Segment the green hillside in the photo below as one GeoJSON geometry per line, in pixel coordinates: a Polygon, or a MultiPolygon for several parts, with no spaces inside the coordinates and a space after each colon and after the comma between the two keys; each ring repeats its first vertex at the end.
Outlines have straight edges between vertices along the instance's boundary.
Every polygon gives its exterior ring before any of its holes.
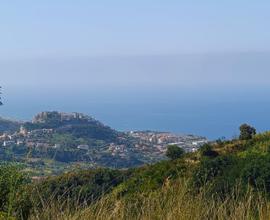
{"type": "Polygon", "coordinates": [[[56,175],[73,170],[103,167],[118,169],[124,169],[141,166],[145,164],[152,164],[165,159],[166,148],[169,143],[181,143],[182,152],[196,150],[204,143],[208,142],[207,138],[193,135],[174,134],[169,132],[147,131],[135,131],[123,132],[113,129],[90,116],[80,113],[67,113],[52,111],[50,112],[42,112],[36,115],[32,121],[21,123],[13,123],[15,132],[0,122],[0,127],[6,128],[0,138],[0,161],[21,163],[25,167],[25,171],[31,172],[32,176],[43,176],[56,175]]]}
{"type": "Polygon", "coordinates": [[[41,129],[54,129],[58,135],[63,135],[67,134],[71,136],[74,140],[79,139],[84,139],[86,143],[88,142],[93,144],[93,141],[100,141],[105,143],[116,142],[118,137],[121,133],[114,130],[89,116],[83,114],[77,113],[71,113],[71,114],[55,112],[42,112],[35,116],[32,122],[27,122],[23,125],[26,130],[31,131],[41,129]]]}
{"type": "MultiPolygon", "coordinates": [[[[0,134],[4,133],[4,132],[8,133],[12,133],[19,130],[20,126],[22,123],[15,121],[5,119],[1,118],[0,119],[0,134]]],[[[1,102],[0,104],[1,106],[1,102]]]]}
{"type": "MultiPolygon", "coordinates": [[[[105,125],[99,121],[87,115],[79,113],[65,113],[53,111],[51,112],[42,112],[36,115],[31,122],[21,123],[0,119],[0,134],[3,133],[0,138],[0,161],[13,162],[17,162],[25,165],[25,170],[31,170],[33,175],[44,175],[57,174],[72,170],[78,165],[83,169],[102,166],[107,167],[114,167],[119,168],[137,166],[144,163],[144,158],[142,153],[133,149],[134,143],[134,138],[130,137],[126,133],[117,131],[105,125]],[[118,153],[111,154],[114,149],[120,149],[118,153]]],[[[146,159],[151,160],[149,156],[146,159]]]]}
{"type": "MultiPolygon", "coordinates": [[[[89,171],[82,171],[70,173],[33,182],[28,182],[20,175],[13,177],[21,180],[14,190],[9,184],[2,184],[6,181],[13,182],[12,177],[10,181],[1,177],[0,187],[9,188],[1,192],[7,192],[0,198],[9,198],[15,190],[16,196],[13,201],[2,199],[0,203],[0,210],[7,213],[10,202],[16,204],[11,210],[13,216],[19,215],[30,216],[30,219],[269,219],[270,215],[270,132],[254,135],[249,138],[240,138],[245,140],[218,141],[205,145],[197,152],[185,154],[178,159],[164,161],[154,164],[126,170],[119,170],[101,169],[89,171]]],[[[6,171],[1,171],[2,176],[6,171]]],[[[12,168],[1,168],[7,170],[12,168]]]]}

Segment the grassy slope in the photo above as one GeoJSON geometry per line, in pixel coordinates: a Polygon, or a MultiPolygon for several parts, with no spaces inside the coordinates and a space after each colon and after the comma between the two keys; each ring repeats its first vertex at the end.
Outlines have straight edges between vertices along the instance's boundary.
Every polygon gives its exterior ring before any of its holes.
{"type": "Polygon", "coordinates": [[[41,208],[34,205],[31,219],[270,219],[270,207],[269,203],[270,185],[270,132],[257,135],[251,140],[245,141],[236,140],[213,144],[211,149],[219,154],[215,157],[202,156],[202,151],[187,154],[182,158],[172,161],[164,161],[159,163],[125,171],[114,171],[102,170],[89,174],[85,171],[75,174],[65,174],[59,177],[49,179],[38,185],[41,194],[45,192],[41,208]],[[77,198],[85,191],[91,195],[95,187],[99,188],[98,199],[87,204],[77,198]],[[58,194],[58,198],[64,198],[65,202],[61,199],[54,200],[49,196],[58,194]],[[99,171],[105,172],[100,176],[99,171]],[[78,202],[74,204],[74,199],[78,202]],[[71,198],[73,202],[69,202],[71,198]]]}
{"type": "Polygon", "coordinates": [[[243,177],[243,172],[252,164],[263,159],[264,162],[268,161],[270,154],[270,132],[266,133],[260,134],[253,138],[253,140],[244,141],[236,140],[212,144],[212,150],[218,152],[219,156],[212,158],[202,156],[200,151],[193,153],[186,154],[184,157],[173,161],[165,161],[152,165],[145,166],[135,170],[131,178],[130,178],[115,189],[119,193],[125,194],[142,193],[150,192],[154,190],[158,190],[163,186],[169,183],[172,183],[184,178],[189,179],[194,182],[198,181],[198,175],[204,171],[206,176],[209,170],[210,174],[209,180],[216,181],[220,180],[226,182],[234,184],[243,177]],[[215,168],[217,169],[215,174],[215,168]]]}

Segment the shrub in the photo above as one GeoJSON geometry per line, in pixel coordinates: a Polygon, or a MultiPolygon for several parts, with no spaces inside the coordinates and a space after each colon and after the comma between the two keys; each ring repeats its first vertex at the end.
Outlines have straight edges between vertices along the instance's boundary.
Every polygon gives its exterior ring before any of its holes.
{"type": "Polygon", "coordinates": [[[124,195],[128,197],[133,197],[134,194],[140,193],[144,193],[146,194],[155,190],[160,189],[163,185],[175,180],[181,177],[184,177],[187,172],[193,170],[193,166],[189,164],[187,165],[184,160],[174,160],[172,161],[162,161],[153,165],[150,165],[135,169],[131,177],[124,182],[118,187],[116,191],[118,195],[124,195]]]}
{"type": "Polygon", "coordinates": [[[95,201],[105,194],[111,191],[114,187],[123,182],[128,175],[128,171],[124,171],[105,169],[95,169],[97,170],[87,171],[72,172],[55,177],[50,177],[44,180],[40,183],[36,184],[33,194],[33,199],[36,204],[43,202],[41,200],[47,201],[49,200],[60,201],[64,203],[68,202],[72,205],[88,204],[95,201]]]}
{"type": "Polygon", "coordinates": [[[243,168],[241,176],[244,181],[244,183],[248,183],[251,186],[260,191],[265,191],[270,194],[270,157],[268,156],[262,157],[264,156],[260,156],[260,157],[249,159],[248,157],[247,160],[245,167],[243,168]]]}
{"type": "Polygon", "coordinates": [[[218,153],[216,151],[212,150],[212,146],[209,144],[204,144],[200,149],[201,156],[212,157],[217,157],[218,155],[218,153]]]}
{"type": "Polygon", "coordinates": [[[210,181],[214,179],[215,177],[223,175],[228,166],[232,164],[232,158],[228,156],[221,156],[223,157],[218,157],[214,159],[210,160],[203,160],[200,164],[197,170],[194,172],[193,177],[193,182],[196,188],[197,187],[201,187],[208,183],[210,181]]]}
{"type": "Polygon", "coordinates": [[[176,145],[169,145],[167,148],[166,156],[171,159],[174,160],[179,158],[186,152],[183,149],[176,145]]]}
{"type": "Polygon", "coordinates": [[[242,140],[247,140],[252,139],[252,138],[256,133],[256,129],[247,124],[242,124],[239,129],[240,129],[240,134],[239,139],[242,140]]]}
{"type": "Polygon", "coordinates": [[[26,194],[25,187],[29,180],[20,170],[17,166],[9,165],[0,165],[0,212],[6,213],[7,217],[16,216],[21,219],[25,219],[29,215],[30,205],[28,198],[26,194]]]}

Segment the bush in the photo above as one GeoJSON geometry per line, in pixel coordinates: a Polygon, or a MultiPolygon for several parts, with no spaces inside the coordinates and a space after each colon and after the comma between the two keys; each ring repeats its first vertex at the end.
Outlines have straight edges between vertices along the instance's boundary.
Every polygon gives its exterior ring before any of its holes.
{"type": "Polygon", "coordinates": [[[166,156],[171,159],[174,160],[179,158],[186,152],[183,149],[176,145],[169,145],[167,148],[166,156]]]}
{"type": "Polygon", "coordinates": [[[260,156],[260,157],[249,159],[248,157],[247,160],[245,167],[243,168],[241,176],[244,181],[245,185],[247,183],[251,186],[257,190],[261,191],[265,191],[270,194],[270,156],[260,156]]]}
{"type": "Polygon", "coordinates": [[[221,156],[223,157],[218,157],[214,159],[210,160],[203,160],[200,164],[197,170],[194,172],[193,177],[193,182],[196,188],[197,186],[198,188],[204,186],[210,181],[219,176],[222,176],[229,165],[233,164],[231,163],[233,162],[231,157],[227,156],[221,156]]]}
{"type": "Polygon", "coordinates": [[[218,155],[218,153],[216,151],[212,150],[212,146],[209,144],[204,144],[200,149],[201,156],[212,157],[217,157],[218,155]]]}
{"type": "Polygon", "coordinates": [[[144,193],[146,194],[155,190],[159,190],[165,183],[165,186],[168,182],[173,181],[181,177],[184,177],[187,172],[192,170],[194,168],[189,163],[188,167],[184,160],[175,160],[171,161],[162,161],[153,165],[150,165],[139,168],[135,168],[130,178],[124,182],[118,187],[116,191],[117,191],[118,195],[124,195],[128,197],[133,197],[134,194],[140,193],[144,193]]]}
{"type": "Polygon", "coordinates": [[[50,177],[44,180],[40,183],[36,184],[33,194],[33,199],[36,204],[41,203],[40,198],[44,201],[61,201],[64,205],[67,201],[72,205],[88,204],[95,201],[105,194],[110,192],[114,187],[123,182],[128,175],[128,171],[124,171],[105,169],[97,169],[90,171],[82,171],[63,174],[59,176],[55,177],[50,177]]]}
{"type": "Polygon", "coordinates": [[[30,206],[31,206],[29,202],[28,198],[24,189],[29,180],[20,170],[17,166],[9,165],[0,165],[0,212],[6,213],[7,217],[16,216],[21,219],[26,219],[29,214],[30,206]]]}

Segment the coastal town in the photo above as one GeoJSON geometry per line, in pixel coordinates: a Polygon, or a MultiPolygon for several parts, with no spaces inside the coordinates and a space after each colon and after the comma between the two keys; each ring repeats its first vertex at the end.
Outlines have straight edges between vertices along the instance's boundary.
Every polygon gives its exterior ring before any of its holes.
{"type": "MultiPolygon", "coordinates": [[[[192,135],[179,135],[167,132],[141,131],[130,131],[125,133],[127,134],[126,138],[130,138],[132,141],[132,145],[126,146],[126,144],[112,143],[107,144],[102,147],[106,152],[110,152],[112,156],[116,156],[125,157],[131,146],[135,152],[140,151],[146,153],[161,155],[165,155],[166,151],[168,145],[177,145],[182,148],[187,152],[192,152],[196,151],[199,147],[208,142],[206,138],[201,137],[192,135]]],[[[22,126],[21,126],[20,130],[12,134],[3,133],[0,137],[0,145],[4,147],[21,146],[26,146],[27,148],[46,149],[57,149],[61,148],[61,143],[52,143],[51,140],[52,136],[55,132],[54,129],[38,129],[30,131],[26,131],[28,130],[22,126]]],[[[83,150],[87,151],[91,149],[91,146],[84,144],[80,144],[75,147],[79,150],[83,150]]]]}
{"type": "Polygon", "coordinates": [[[146,148],[149,144],[150,145],[162,152],[165,152],[168,145],[177,145],[182,148],[187,152],[192,152],[196,151],[199,147],[208,142],[206,138],[198,136],[192,135],[186,135],[176,134],[168,132],[143,131],[131,131],[127,133],[138,140],[138,142],[135,146],[135,147],[139,147],[144,144],[146,148]]]}
{"type": "Polygon", "coordinates": [[[32,167],[41,166],[46,166],[49,159],[50,164],[56,163],[59,168],[59,163],[64,163],[64,166],[69,166],[73,163],[80,164],[84,164],[88,167],[106,167],[125,168],[139,166],[145,164],[149,164],[168,159],[166,158],[167,145],[176,145],[188,152],[193,152],[199,149],[203,145],[209,141],[205,138],[200,136],[191,135],[175,134],[169,132],[149,131],[135,131],[119,132],[104,125],[100,122],[89,116],[77,113],[42,112],[35,116],[31,122],[26,122],[21,124],[16,131],[0,133],[0,155],[3,160],[11,160],[26,163],[30,162],[32,167]]]}

